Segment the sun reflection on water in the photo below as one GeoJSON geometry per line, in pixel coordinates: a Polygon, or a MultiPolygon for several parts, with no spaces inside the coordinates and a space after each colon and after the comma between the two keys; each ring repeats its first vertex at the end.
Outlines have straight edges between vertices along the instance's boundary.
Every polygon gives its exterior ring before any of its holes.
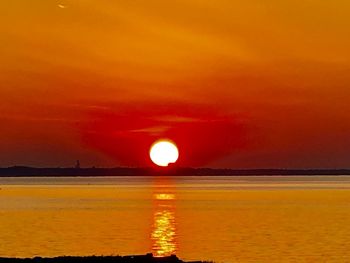
{"type": "Polygon", "coordinates": [[[175,195],[174,194],[164,193],[157,193],[159,194],[155,194],[154,196],[156,200],[171,200],[175,199],[175,195]]]}
{"type": "Polygon", "coordinates": [[[152,248],[154,256],[159,257],[164,256],[168,256],[172,254],[175,254],[176,250],[176,244],[175,240],[176,234],[174,213],[169,211],[163,210],[165,211],[159,211],[155,213],[154,218],[154,226],[152,234],[152,238],[153,242],[152,248]]]}
{"type": "Polygon", "coordinates": [[[177,249],[176,234],[175,205],[175,194],[169,192],[169,188],[165,190],[159,187],[153,197],[154,205],[153,221],[151,237],[152,243],[152,251],[154,256],[158,257],[169,256],[176,253],[177,249]]]}

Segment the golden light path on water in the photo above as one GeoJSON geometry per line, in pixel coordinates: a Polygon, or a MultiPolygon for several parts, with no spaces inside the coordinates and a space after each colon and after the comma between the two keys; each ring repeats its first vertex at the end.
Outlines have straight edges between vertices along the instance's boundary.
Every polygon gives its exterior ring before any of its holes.
{"type": "Polygon", "coordinates": [[[175,254],[177,250],[176,229],[175,206],[175,193],[173,193],[173,189],[170,184],[163,185],[162,183],[164,179],[159,179],[160,181],[156,182],[155,187],[155,192],[153,196],[154,207],[153,218],[153,222],[151,235],[152,247],[152,251],[153,255],[157,257],[168,256],[175,254]]]}

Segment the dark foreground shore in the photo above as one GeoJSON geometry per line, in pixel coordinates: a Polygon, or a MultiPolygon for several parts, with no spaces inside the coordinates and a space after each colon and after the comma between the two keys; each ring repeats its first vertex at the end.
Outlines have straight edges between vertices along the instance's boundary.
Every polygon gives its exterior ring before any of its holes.
{"type": "Polygon", "coordinates": [[[204,263],[206,262],[198,261],[184,262],[174,255],[166,257],[154,257],[151,253],[146,255],[124,256],[96,256],[78,257],[66,256],[50,258],[43,258],[39,257],[31,258],[0,258],[0,263],[90,263],[94,262],[101,263],[204,263]]]}

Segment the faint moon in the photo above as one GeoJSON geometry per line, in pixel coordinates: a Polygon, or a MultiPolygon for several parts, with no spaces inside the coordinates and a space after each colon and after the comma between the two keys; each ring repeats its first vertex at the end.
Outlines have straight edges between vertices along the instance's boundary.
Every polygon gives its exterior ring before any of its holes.
{"type": "Polygon", "coordinates": [[[157,164],[156,165],[165,167],[169,165],[171,163],[175,163],[177,160],[179,156],[179,152],[177,147],[173,142],[166,140],[161,140],[157,141],[151,146],[150,151],[150,157],[153,163],[157,164]]]}
{"type": "Polygon", "coordinates": [[[57,6],[62,9],[65,9],[67,6],[63,4],[58,4],[57,6]]]}

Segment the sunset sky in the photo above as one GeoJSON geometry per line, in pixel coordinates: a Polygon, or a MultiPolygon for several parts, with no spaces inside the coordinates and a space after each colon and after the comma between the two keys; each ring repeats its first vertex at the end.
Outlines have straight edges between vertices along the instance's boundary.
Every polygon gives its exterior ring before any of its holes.
{"type": "Polygon", "coordinates": [[[148,154],[150,145],[159,138],[169,138],[177,144],[180,152],[179,166],[243,168],[350,168],[350,0],[323,1],[317,0],[222,1],[196,0],[171,1],[157,0],[140,1],[74,0],[1,0],[0,16],[0,166],[22,165],[41,166],[73,166],[78,158],[83,166],[150,166],[148,154]]]}

